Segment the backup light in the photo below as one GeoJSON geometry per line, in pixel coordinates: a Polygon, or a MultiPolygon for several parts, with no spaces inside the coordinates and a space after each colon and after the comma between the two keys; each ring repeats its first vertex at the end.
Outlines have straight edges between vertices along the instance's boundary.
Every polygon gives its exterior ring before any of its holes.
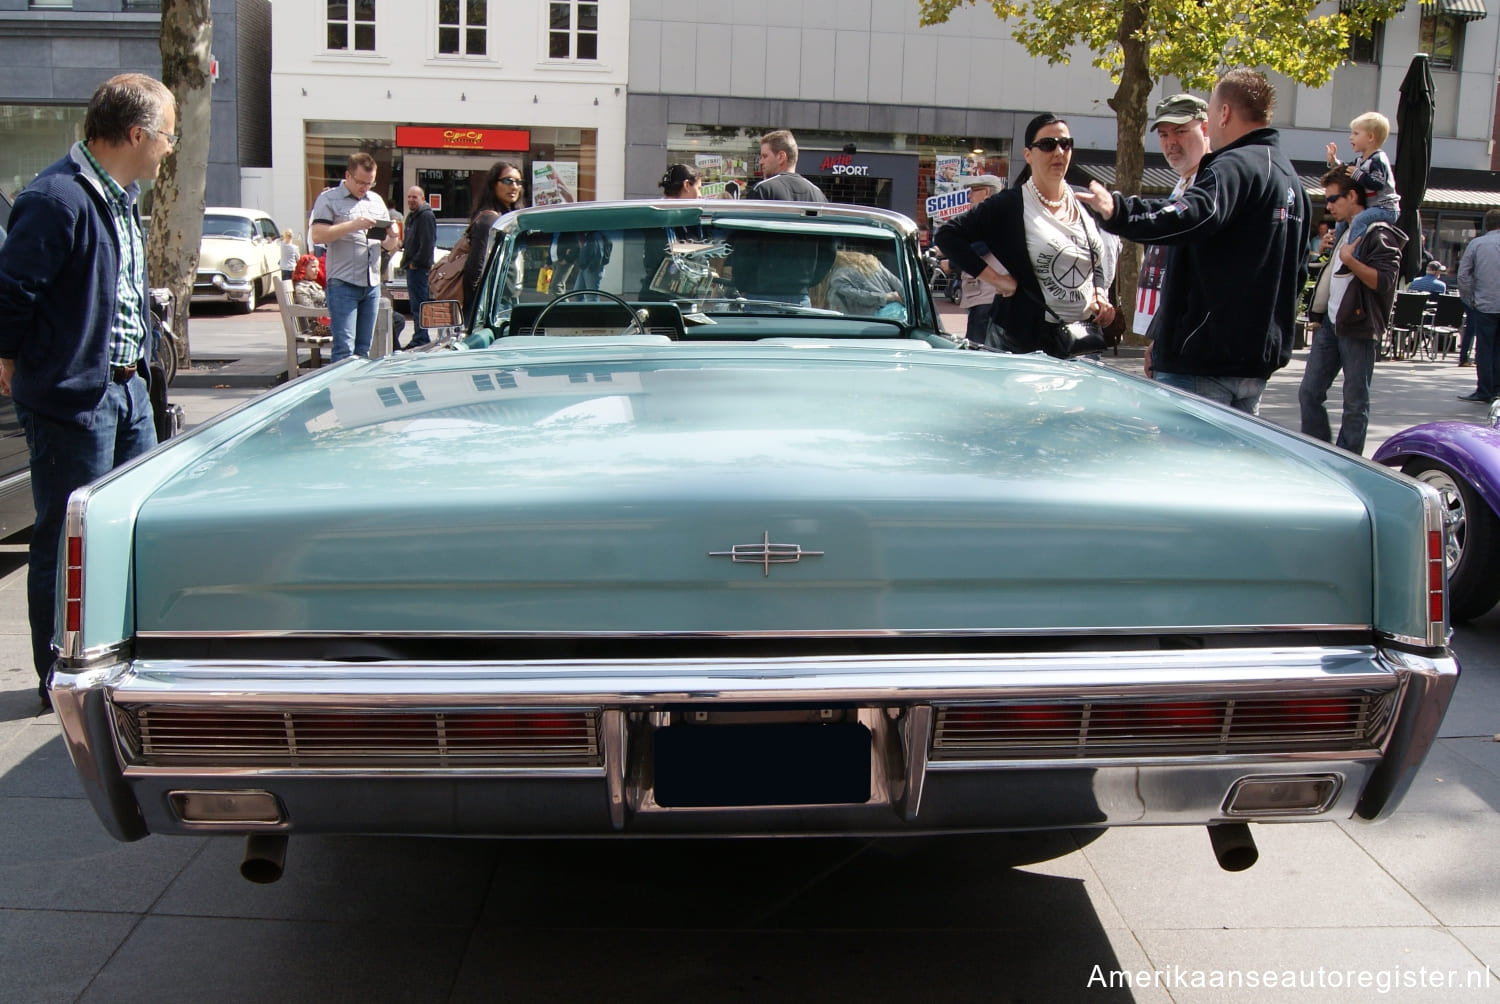
{"type": "Polygon", "coordinates": [[[1341,780],[1337,774],[1289,775],[1246,777],[1236,781],[1226,798],[1224,812],[1231,816],[1302,815],[1321,813],[1329,807],[1340,788],[1341,780]]]}
{"type": "Polygon", "coordinates": [[[184,823],[211,824],[251,824],[272,825],[282,823],[284,819],[279,803],[272,793],[260,790],[186,791],[170,791],[168,798],[173,811],[184,823]]]}

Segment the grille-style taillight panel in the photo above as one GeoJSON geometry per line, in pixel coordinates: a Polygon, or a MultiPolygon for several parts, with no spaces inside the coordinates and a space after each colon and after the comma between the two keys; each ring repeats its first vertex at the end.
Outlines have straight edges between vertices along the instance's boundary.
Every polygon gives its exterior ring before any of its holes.
{"type": "Polygon", "coordinates": [[[1394,692],[1374,694],[1238,699],[1024,703],[950,706],[937,709],[931,758],[935,760],[1182,756],[1283,751],[1344,751],[1377,749],[1386,730],[1394,703],[1394,692]]]}
{"type": "Polygon", "coordinates": [[[422,710],[226,709],[164,704],[128,704],[115,708],[120,733],[132,764],[147,766],[243,766],[305,768],[544,766],[596,766],[601,763],[597,709],[476,709],[422,710]]]}

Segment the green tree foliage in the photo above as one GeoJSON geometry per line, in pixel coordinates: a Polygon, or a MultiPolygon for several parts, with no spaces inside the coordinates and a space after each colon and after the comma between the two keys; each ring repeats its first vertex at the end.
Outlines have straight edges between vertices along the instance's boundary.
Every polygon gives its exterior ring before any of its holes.
{"type": "MultiPolygon", "coordinates": [[[[1187,87],[1206,93],[1220,72],[1237,65],[1268,69],[1305,85],[1323,86],[1343,60],[1351,34],[1370,35],[1375,25],[1396,15],[1405,5],[1405,0],[1352,0],[1319,15],[1317,0],[988,0],[997,18],[1014,24],[1013,38],[1031,55],[1053,64],[1068,64],[1074,55],[1091,52],[1093,65],[1109,72],[1117,88],[1107,103],[1117,115],[1116,188],[1138,194],[1144,161],[1145,137],[1151,90],[1162,77],[1176,77],[1187,87]]],[[[918,0],[923,26],[945,23],[957,7],[974,5],[977,0],[918,0]]],[[[1121,301],[1132,304],[1139,257],[1133,252],[1122,262],[1121,301]]]]}

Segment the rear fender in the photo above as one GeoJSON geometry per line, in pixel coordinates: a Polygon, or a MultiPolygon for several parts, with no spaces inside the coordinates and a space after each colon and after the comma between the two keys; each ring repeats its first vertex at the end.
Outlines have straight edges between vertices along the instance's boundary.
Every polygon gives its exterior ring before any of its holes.
{"type": "Polygon", "coordinates": [[[1500,515],[1500,429],[1460,422],[1440,422],[1421,425],[1405,430],[1386,440],[1376,452],[1373,459],[1386,465],[1399,468],[1412,459],[1424,457],[1438,461],[1449,467],[1471,484],[1490,508],[1500,515]]]}

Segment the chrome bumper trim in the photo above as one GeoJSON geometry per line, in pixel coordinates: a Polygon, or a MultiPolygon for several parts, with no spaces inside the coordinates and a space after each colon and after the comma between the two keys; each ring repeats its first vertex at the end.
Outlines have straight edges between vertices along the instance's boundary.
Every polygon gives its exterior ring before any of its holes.
{"type": "MultiPolygon", "coordinates": [[[[299,795],[289,807],[293,827],[300,829],[299,812],[327,828],[337,824],[313,793],[327,779],[369,778],[393,799],[393,807],[367,809],[386,826],[407,792],[454,784],[488,786],[581,784],[605,830],[671,830],[670,818],[692,814],[702,832],[722,832],[764,817],[769,832],[838,829],[940,830],[964,815],[965,784],[977,783],[1007,793],[986,810],[1000,827],[1029,826],[1016,795],[1049,791],[1047,780],[1089,776],[1105,810],[1100,824],[1213,821],[1230,782],[1248,773],[1337,773],[1349,779],[1331,810],[1377,819],[1399,802],[1434,738],[1458,675],[1457,661],[1365,646],[1299,648],[685,660],[551,661],[471,663],[197,662],[153,660],[56,670],[52,689],[66,740],[91,802],[114,836],[127,840],[172,824],[153,815],[156,789],[232,779],[299,795]],[[154,702],[220,708],[339,708],[592,706],[603,709],[602,763],[583,767],[379,768],[127,768],[112,727],[111,706],[154,702]],[[1402,694],[1383,749],[1281,753],[929,762],[935,705],[964,701],[1091,700],[1342,693],[1361,690],[1402,694]],[[870,806],[817,806],[806,821],[787,808],[684,810],[652,808],[648,778],[631,747],[631,732],[670,708],[712,702],[770,706],[796,703],[857,709],[877,742],[870,806]],[[1173,776],[1193,779],[1193,796],[1179,803],[1164,793],[1173,776]],[[1149,796],[1139,786],[1149,776],[1157,787],[1149,796]]],[[[473,808],[475,832],[521,825],[526,815],[484,822],[483,805],[473,808]]],[[[550,810],[527,795],[522,802],[545,815],[550,810]]]]}
{"type": "Polygon", "coordinates": [[[1221,692],[1246,696],[1289,689],[1343,691],[1367,688],[1390,690],[1399,682],[1397,670],[1405,665],[1371,646],[1058,653],[1013,653],[742,658],[421,662],[236,661],[136,660],[111,688],[118,702],[234,703],[249,707],[294,701],[314,707],[373,697],[394,708],[407,699],[490,706],[582,703],[630,708],[699,701],[855,701],[880,704],[950,701],[1055,697],[1061,690],[1079,700],[1128,692],[1144,699],[1221,692]]]}
{"type": "Polygon", "coordinates": [[[1078,637],[1081,631],[1092,637],[1208,636],[1232,635],[1259,636],[1270,634],[1369,633],[1370,624],[1329,624],[1245,625],[1162,625],[1145,627],[914,629],[747,630],[643,631],[375,631],[346,632],[285,629],[221,631],[140,630],[136,637],[143,640],[348,639],[485,639],[489,638],[541,640],[554,639],[794,639],[951,638],[1021,638],[1078,637]]]}

